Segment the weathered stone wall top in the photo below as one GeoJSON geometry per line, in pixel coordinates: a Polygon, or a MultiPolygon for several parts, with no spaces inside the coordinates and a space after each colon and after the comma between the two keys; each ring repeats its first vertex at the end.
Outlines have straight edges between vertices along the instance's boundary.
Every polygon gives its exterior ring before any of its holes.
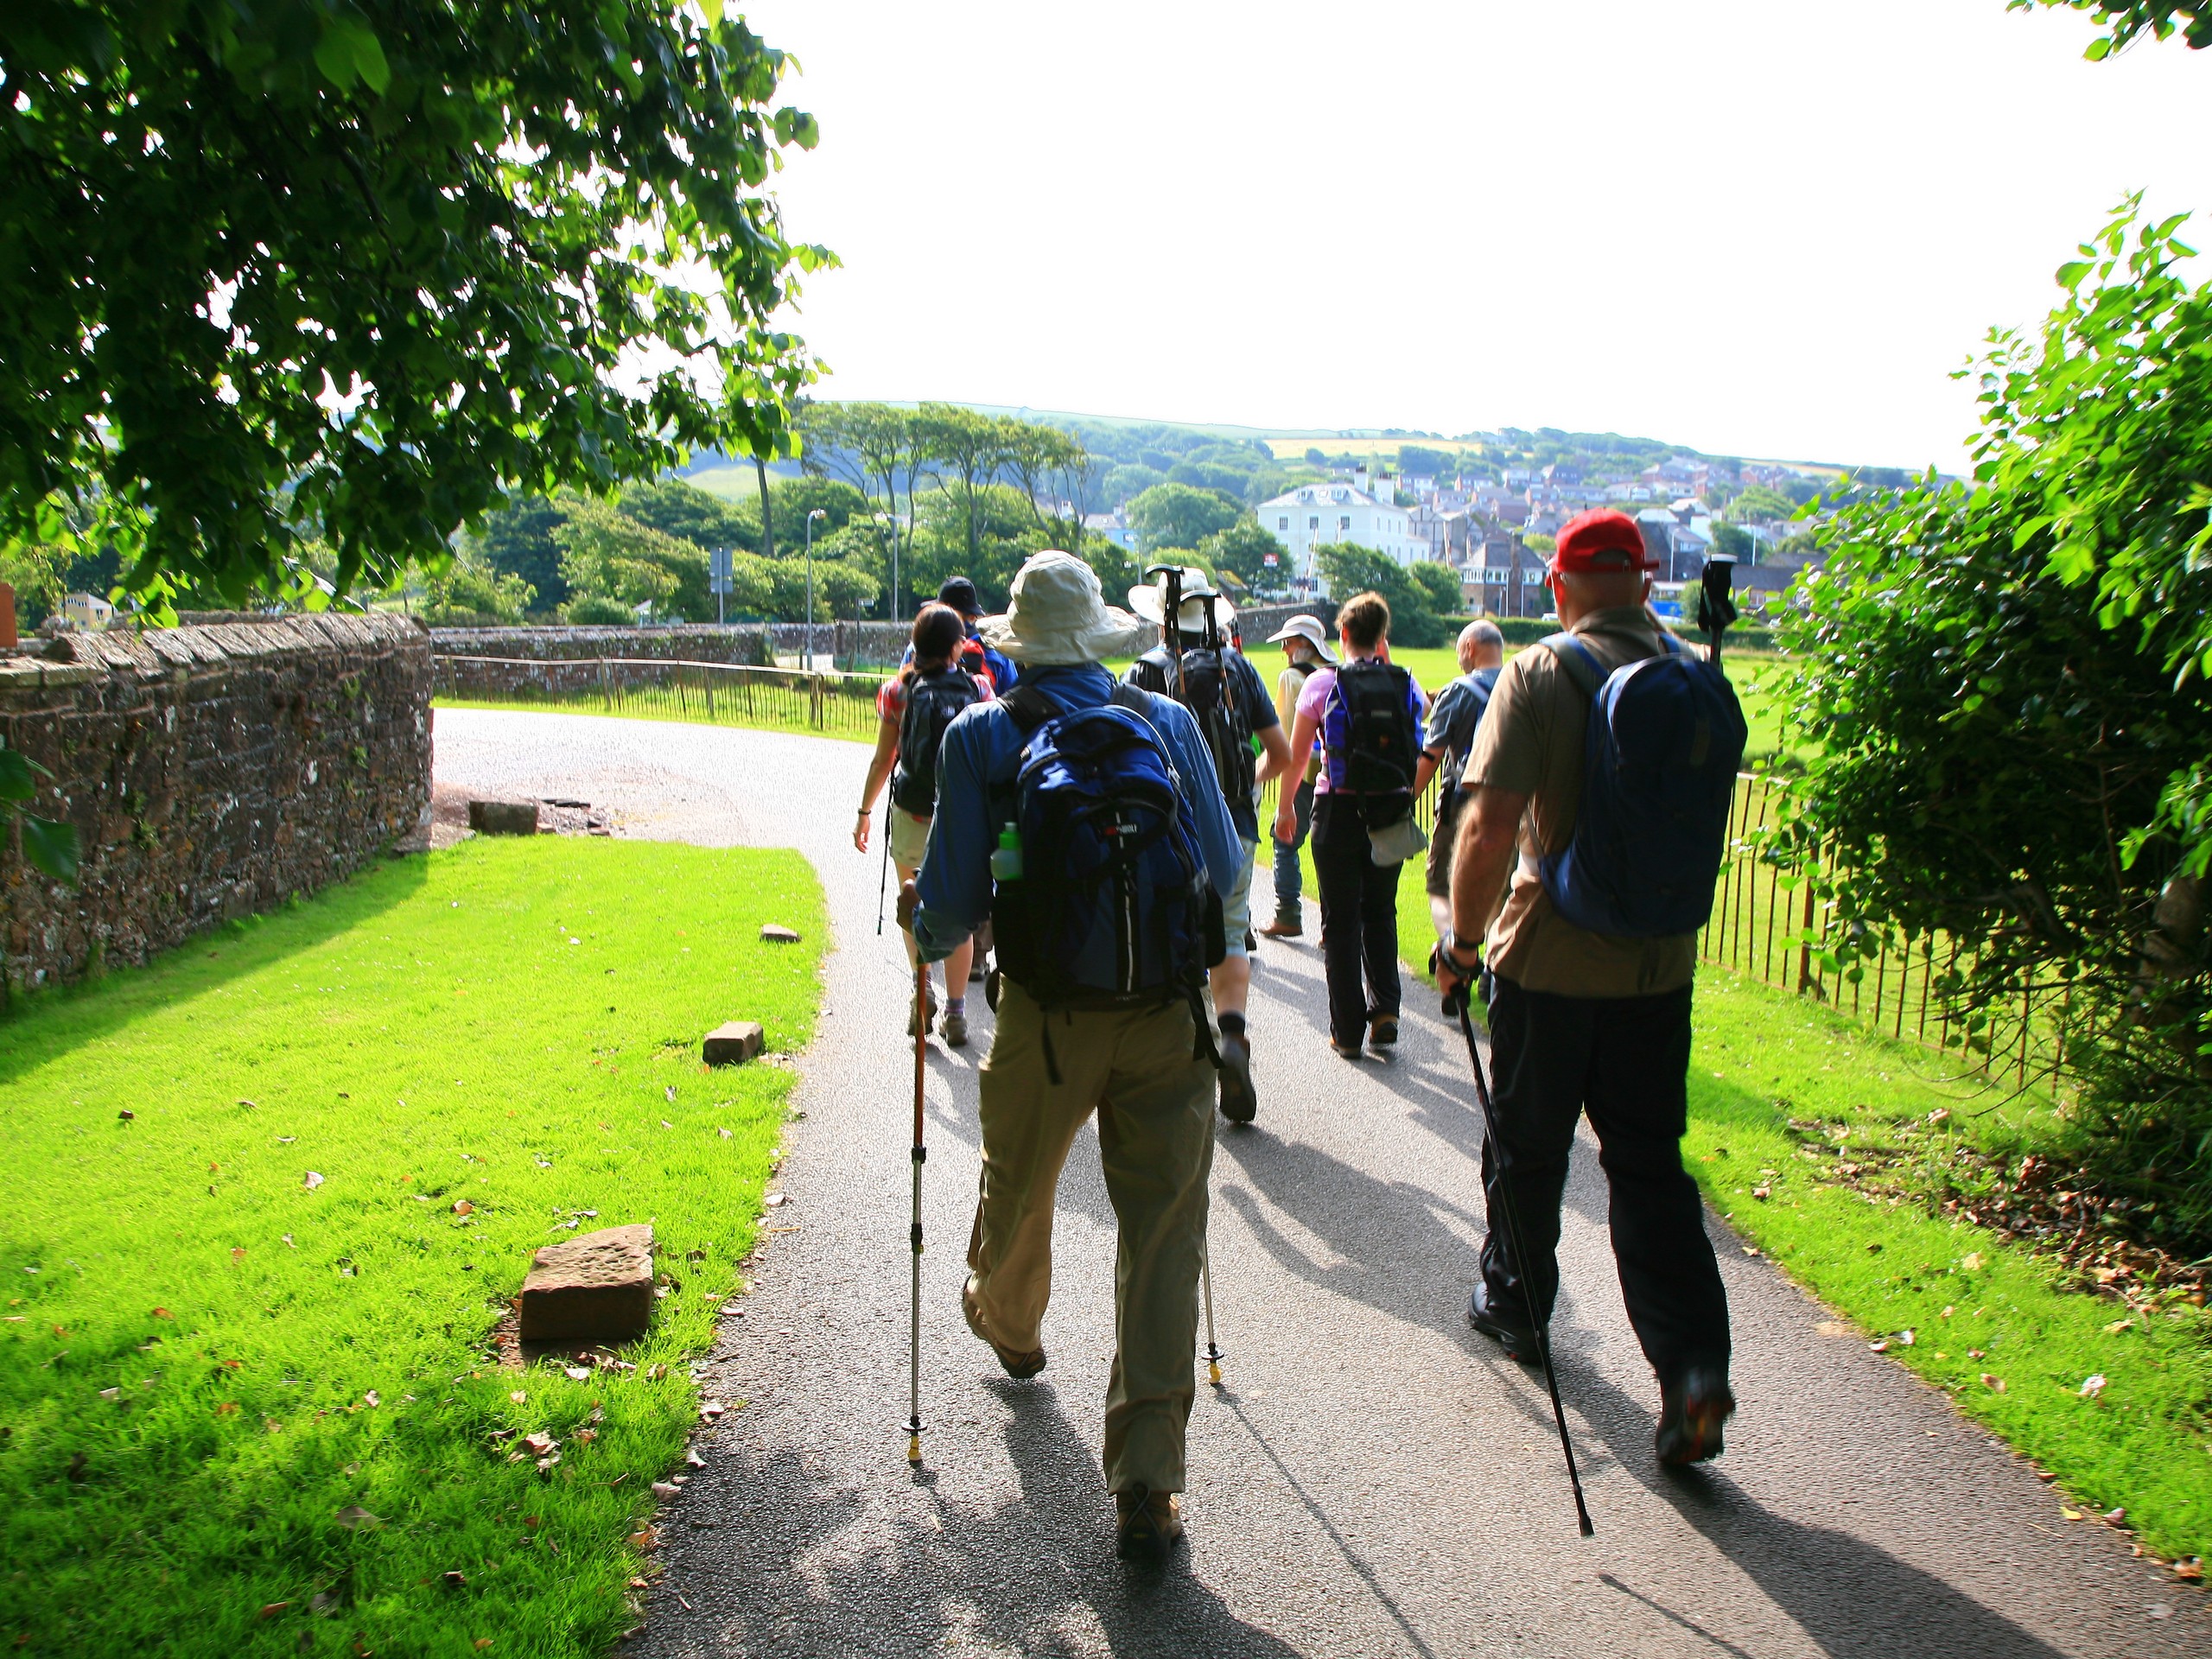
{"type": "Polygon", "coordinates": [[[76,826],[83,868],[75,889],[48,880],[23,862],[12,817],[0,842],[0,975],[18,987],[77,978],[103,963],[136,963],[215,922],[276,905],[347,875],[420,822],[429,802],[430,653],[427,632],[404,616],[304,616],[161,631],[63,633],[37,645],[38,655],[0,656],[0,734],[45,769],[32,810],[76,826]]]}

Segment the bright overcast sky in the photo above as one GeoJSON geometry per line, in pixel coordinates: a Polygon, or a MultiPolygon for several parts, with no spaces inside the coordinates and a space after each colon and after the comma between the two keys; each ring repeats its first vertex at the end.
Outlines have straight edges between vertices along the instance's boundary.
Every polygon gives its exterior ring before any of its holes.
{"type": "Polygon", "coordinates": [[[827,397],[932,398],[1264,427],[1609,429],[1752,456],[1957,467],[1974,419],[1971,391],[1948,378],[1994,323],[2031,324],[2056,299],[2050,273],[2131,189],[2159,212],[2198,211],[2212,237],[2212,53],[2153,42],[2102,66],[2081,59],[2093,29],[2081,14],[2009,14],[2000,0],[1561,0],[1561,3],[1149,0],[1075,7],[1024,0],[770,0],[745,8],[751,26],[803,62],[790,99],[821,118],[820,148],[794,156],[778,188],[792,234],[834,247],[844,267],[812,278],[796,325],[832,370],[827,397]]]}

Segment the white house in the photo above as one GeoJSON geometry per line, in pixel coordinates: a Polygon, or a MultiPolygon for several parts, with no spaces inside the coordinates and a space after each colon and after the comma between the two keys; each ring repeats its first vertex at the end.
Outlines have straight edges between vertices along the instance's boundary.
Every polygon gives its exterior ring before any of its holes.
{"type": "Polygon", "coordinates": [[[1320,594],[1323,587],[1312,556],[1316,547],[1346,542],[1370,548],[1406,565],[1429,556],[1429,543],[1414,534],[1408,512],[1348,483],[1306,485],[1258,505],[1255,512],[1259,524],[1283,543],[1287,551],[1287,573],[1296,591],[1320,594]],[[1299,584],[1307,576],[1317,580],[1310,588],[1299,584]]]}

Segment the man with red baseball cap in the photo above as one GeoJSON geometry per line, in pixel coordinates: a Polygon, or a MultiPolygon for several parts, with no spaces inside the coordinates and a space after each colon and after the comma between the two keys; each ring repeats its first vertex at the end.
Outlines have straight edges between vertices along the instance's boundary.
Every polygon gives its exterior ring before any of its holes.
{"type": "Polygon", "coordinates": [[[1627,1313],[1662,1386],[1656,1452],[1664,1463],[1689,1463],[1717,1455],[1734,1401],[1728,1384],[1730,1340],[1726,1305],[1698,1192],[1681,1161],[1696,934],[1617,938],[1575,925],[1554,907],[1539,863],[1571,844],[1585,779],[1585,745],[1592,698],[1567,665],[1567,654],[1586,652],[1605,672],[1674,650],[1648,605],[1654,559],[1635,521],[1616,511],[1590,511],[1563,527],[1545,577],[1566,632],[1519,655],[1502,672],[1465,767],[1452,888],[1452,932],[1440,949],[1440,984],[1447,991],[1485,969],[1499,1145],[1486,1148],[1484,1182],[1491,1223],[1467,1318],[1526,1363],[1537,1359],[1534,1327],[1549,1320],[1556,1293],[1560,1204],[1576,1122],[1588,1112],[1611,1190],[1610,1225],[1627,1313]],[[1506,1182],[1530,1260],[1515,1261],[1499,1211],[1506,1182]]]}

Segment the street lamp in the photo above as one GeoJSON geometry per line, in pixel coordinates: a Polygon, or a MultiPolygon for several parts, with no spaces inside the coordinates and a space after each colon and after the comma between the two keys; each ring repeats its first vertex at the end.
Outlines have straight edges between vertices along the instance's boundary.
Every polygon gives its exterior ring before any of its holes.
{"type": "Polygon", "coordinates": [[[806,668],[811,672],[815,666],[813,638],[814,619],[814,582],[811,556],[811,539],[815,521],[827,516],[824,509],[816,508],[807,512],[805,524],[806,588],[806,668]]]}

